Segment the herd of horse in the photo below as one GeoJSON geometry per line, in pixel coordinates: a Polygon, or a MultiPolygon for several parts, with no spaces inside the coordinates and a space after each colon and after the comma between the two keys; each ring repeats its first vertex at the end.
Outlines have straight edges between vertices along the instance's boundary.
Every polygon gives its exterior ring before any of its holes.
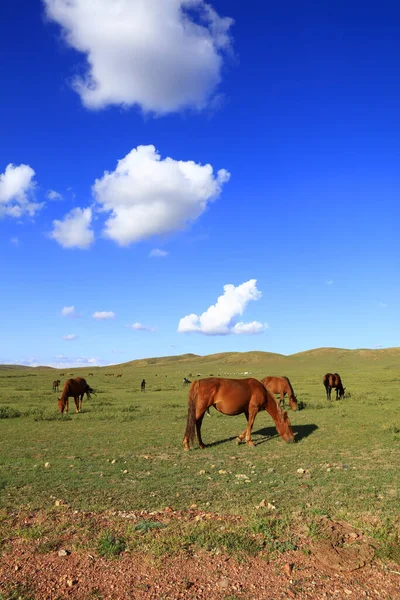
{"type": "MultiPolygon", "coordinates": [[[[188,410],[186,428],[183,442],[185,450],[189,450],[196,433],[200,449],[205,447],[201,435],[201,427],[204,416],[212,406],[222,414],[230,416],[244,414],[247,421],[247,427],[237,438],[239,442],[245,440],[250,447],[254,445],[251,439],[251,433],[255,418],[259,411],[266,409],[274,421],[277,432],[285,442],[290,443],[295,441],[289,418],[284,408],[286,394],[292,411],[300,408],[292,386],[288,377],[267,376],[260,381],[254,378],[232,379],[217,377],[210,377],[190,382],[185,376],[184,385],[190,385],[188,400],[188,410]],[[279,395],[279,402],[275,395],[279,395]]],[[[74,398],[77,413],[81,412],[83,398],[86,393],[88,400],[94,392],[84,378],[69,379],[65,382],[61,396],[58,400],[59,413],[68,412],[68,402],[70,396],[74,398]]],[[[336,400],[345,396],[345,389],[338,373],[326,373],[323,378],[323,383],[326,390],[327,401],[331,399],[331,390],[336,389],[336,400]]],[[[58,391],[61,380],[53,380],[53,391],[58,391]]],[[[146,382],[144,378],[141,383],[141,391],[145,392],[146,382]]]]}

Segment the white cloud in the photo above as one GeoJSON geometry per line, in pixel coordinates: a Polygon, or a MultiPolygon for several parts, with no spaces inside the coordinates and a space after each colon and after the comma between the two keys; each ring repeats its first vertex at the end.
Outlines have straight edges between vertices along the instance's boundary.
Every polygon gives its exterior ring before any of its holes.
{"type": "Polygon", "coordinates": [[[75,306],[66,306],[62,308],[61,313],[64,316],[68,316],[72,317],[77,316],[75,310],[75,306]]]}
{"type": "Polygon", "coordinates": [[[388,304],[383,302],[379,302],[379,306],[382,308],[387,308],[388,306],[388,304]]]}
{"type": "Polygon", "coordinates": [[[328,280],[324,283],[329,286],[332,285],[333,285],[333,280],[328,280]]]}
{"type": "Polygon", "coordinates": [[[67,341],[72,341],[77,339],[79,337],[75,334],[70,334],[63,336],[63,339],[67,341]]]}
{"type": "Polygon", "coordinates": [[[250,323],[238,322],[238,317],[242,315],[247,306],[250,301],[260,299],[262,295],[256,286],[257,280],[252,279],[236,287],[231,284],[224,285],[224,294],[219,297],[216,304],[211,306],[203,313],[199,316],[195,314],[191,314],[184,317],[180,320],[177,331],[181,333],[194,332],[210,335],[245,334],[261,333],[269,326],[255,321],[250,323]]]}
{"type": "Polygon", "coordinates": [[[157,328],[155,327],[146,326],[138,322],[137,322],[130,326],[133,330],[142,331],[154,332],[157,331],[157,328]]]}
{"type": "Polygon", "coordinates": [[[20,241],[18,237],[12,237],[11,239],[10,237],[10,241],[14,246],[18,247],[20,245],[20,241]]]}
{"type": "Polygon", "coordinates": [[[223,184],[229,180],[230,175],[225,169],[221,169],[214,175],[212,166],[208,164],[204,165],[197,164],[192,161],[178,161],[168,157],[162,160],[153,145],[139,146],[118,162],[114,172],[105,172],[101,179],[97,179],[93,187],[93,192],[97,201],[104,211],[111,211],[111,215],[106,222],[104,235],[123,246],[159,234],[164,234],[183,229],[186,225],[199,217],[207,209],[207,203],[218,197],[221,192],[223,184]]]}
{"type": "Polygon", "coordinates": [[[54,190],[49,190],[47,193],[46,197],[50,200],[62,200],[63,198],[62,194],[54,190]]]}
{"type": "Polygon", "coordinates": [[[189,107],[201,110],[211,99],[214,91],[220,81],[223,62],[223,52],[230,49],[231,43],[229,32],[233,19],[221,18],[205,0],[97,0],[43,0],[48,18],[56,22],[62,27],[66,43],[87,57],[87,70],[83,77],[76,77],[73,84],[84,105],[94,110],[113,104],[126,106],[137,105],[143,110],[163,114],[189,107]]]}
{"type": "Polygon", "coordinates": [[[35,185],[34,179],[35,171],[28,165],[23,164],[16,166],[10,163],[6,167],[5,172],[0,174],[0,217],[8,216],[16,218],[19,218],[26,214],[32,217],[36,212],[42,208],[43,204],[34,202],[33,199],[33,192],[35,185]]]}
{"type": "Polygon", "coordinates": [[[91,208],[82,209],[78,207],[70,211],[65,217],[63,221],[57,220],[53,220],[53,230],[49,236],[56,240],[63,248],[80,248],[85,249],[92,245],[94,241],[94,234],[90,227],[92,216],[92,212],[91,208]]]}
{"type": "Polygon", "coordinates": [[[95,311],[92,316],[94,319],[101,320],[114,319],[116,315],[115,314],[114,312],[110,311],[95,311]]]}
{"type": "Polygon", "coordinates": [[[149,255],[150,258],[157,257],[166,257],[168,254],[168,252],[160,249],[152,249],[149,255]]]}

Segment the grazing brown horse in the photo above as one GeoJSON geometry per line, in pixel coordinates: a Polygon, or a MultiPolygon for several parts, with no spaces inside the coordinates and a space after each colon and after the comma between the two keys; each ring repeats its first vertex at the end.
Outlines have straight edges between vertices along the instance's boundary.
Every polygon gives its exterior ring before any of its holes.
{"type": "Polygon", "coordinates": [[[284,407],[285,405],[285,396],[287,393],[289,400],[289,404],[294,412],[297,408],[297,399],[294,393],[292,386],[288,377],[284,376],[282,377],[268,376],[262,379],[262,383],[271,393],[280,395],[280,405],[284,407]]]}
{"type": "Polygon", "coordinates": [[[52,388],[53,392],[57,391],[58,393],[59,389],[60,380],[54,380],[52,386],[52,388]]]}
{"type": "Polygon", "coordinates": [[[117,374],[117,377],[122,377],[122,372],[121,374],[117,374]]]}
{"type": "Polygon", "coordinates": [[[336,401],[340,398],[344,397],[345,388],[343,386],[340,375],[337,373],[331,374],[333,373],[326,373],[323,378],[323,383],[326,390],[327,400],[331,400],[331,394],[332,388],[336,388],[336,401]]]}
{"type": "Polygon", "coordinates": [[[141,383],[141,391],[144,392],[145,392],[145,390],[146,382],[144,378],[141,383]]]}
{"type": "Polygon", "coordinates": [[[258,412],[263,409],[267,410],[275,422],[277,432],[287,442],[293,442],[294,438],[290,423],[286,412],[282,411],[275,397],[257,380],[253,378],[241,379],[213,378],[206,378],[192,383],[189,391],[187,424],[183,442],[186,450],[190,449],[190,444],[194,440],[196,428],[200,449],[205,447],[201,437],[201,427],[204,414],[209,407],[213,406],[221,413],[227,415],[238,415],[244,413],[248,423],[246,430],[238,436],[238,441],[245,439],[249,446],[255,445],[251,440],[251,432],[255,418],[258,412]]]}
{"type": "Polygon", "coordinates": [[[61,398],[58,398],[58,402],[59,412],[63,413],[65,408],[65,411],[68,412],[68,401],[69,397],[73,397],[75,402],[76,408],[77,413],[81,412],[82,406],[82,402],[85,392],[89,400],[91,398],[90,394],[94,392],[94,391],[87,383],[85,379],[79,377],[74,379],[69,379],[65,382],[62,393],[61,398]]]}

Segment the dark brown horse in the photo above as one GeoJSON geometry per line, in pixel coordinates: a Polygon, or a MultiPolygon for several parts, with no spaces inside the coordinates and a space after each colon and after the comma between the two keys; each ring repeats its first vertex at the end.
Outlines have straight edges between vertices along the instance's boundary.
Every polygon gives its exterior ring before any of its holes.
{"type": "Polygon", "coordinates": [[[285,405],[285,396],[287,393],[289,400],[289,404],[293,411],[297,410],[297,399],[294,393],[293,388],[288,377],[285,376],[281,377],[272,376],[268,376],[262,379],[262,383],[271,393],[280,395],[280,405],[284,407],[285,405]]]}
{"type": "Polygon", "coordinates": [[[332,388],[336,388],[336,401],[340,398],[344,397],[345,388],[343,386],[340,375],[337,373],[331,374],[333,373],[326,373],[323,378],[323,383],[326,390],[327,400],[331,400],[331,394],[332,388]]]}
{"type": "Polygon", "coordinates": [[[206,378],[192,383],[189,391],[187,424],[183,443],[187,451],[194,439],[196,430],[200,449],[205,447],[201,437],[201,427],[204,414],[209,407],[213,406],[221,413],[227,415],[238,415],[244,413],[248,423],[246,430],[238,436],[238,441],[245,439],[249,446],[255,445],[251,440],[251,432],[257,413],[263,409],[267,410],[275,422],[277,432],[287,442],[293,442],[294,438],[290,423],[286,412],[282,411],[275,397],[257,380],[253,378],[242,379],[206,378]]]}
{"type": "Polygon", "coordinates": [[[65,411],[68,412],[68,405],[69,397],[73,397],[75,402],[76,408],[77,413],[81,412],[83,396],[86,394],[88,399],[92,397],[89,395],[95,391],[87,384],[85,379],[79,377],[74,379],[69,379],[65,382],[62,393],[61,398],[58,398],[58,402],[59,412],[63,413],[65,408],[65,411]]]}
{"type": "Polygon", "coordinates": [[[145,392],[146,382],[144,378],[141,383],[141,391],[144,392],[145,392]]]}
{"type": "Polygon", "coordinates": [[[52,388],[53,392],[57,391],[58,393],[59,389],[60,380],[54,380],[52,386],[52,388]]]}

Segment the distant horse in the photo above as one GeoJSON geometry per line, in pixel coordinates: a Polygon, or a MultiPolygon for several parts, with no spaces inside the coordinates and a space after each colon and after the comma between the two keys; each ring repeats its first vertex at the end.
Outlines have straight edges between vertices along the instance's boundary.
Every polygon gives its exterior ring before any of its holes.
{"type": "Polygon", "coordinates": [[[332,388],[336,388],[336,401],[340,398],[344,397],[345,388],[343,386],[340,375],[337,373],[331,374],[333,373],[326,373],[323,378],[323,383],[326,390],[327,400],[331,400],[331,394],[332,388]]]}
{"type": "Polygon", "coordinates": [[[263,409],[267,410],[273,419],[278,433],[287,442],[294,442],[294,437],[287,413],[282,411],[275,397],[257,380],[253,378],[242,379],[206,378],[192,383],[189,391],[187,424],[183,442],[186,450],[189,450],[190,446],[194,439],[196,430],[200,448],[205,448],[201,435],[201,427],[204,415],[207,409],[212,406],[224,415],[238,415],[244,413],[248,423],[246,430],[238,436],[238,441],[245,439],[249,446],[255,445],[251,440],[251,432],[257,413],[263,409]]]}
{"type": "Polygon", "coordinates": [[[287,393],[289,400],[289,404],[293,411],[297,410],[297,399],[294,393],[293,388],[288,377],[284,376],[282,377],[268,376],[262,379],[262,383],[271,393],[280,395],[280,405],[284,407],[285,405],[285,396],[287,393]]]}
{"type": "Polygon", "coordinates": [[[90,394],[95,392],[87,383],[85,379],[79,377],[74,379],[68,379],[64,385],[62,394],[58,401],[59,412],[63,413],[65,408],[65,411],[68,412],[68,405],[69,397],[73,397],[75,402],[76,408],[77,413],[81,412],[82,406],[82,402],[85,392],[89,400],[91,398],[90,394]]]}
{"type": "Polygon", "coordinates": [[[144,378],[141,383],[141,391],[144,392],[145,392],[145,390],[146,382],[144,378]]]}
{"type": "Polygon", "coordinates": [[[93,376],[93,373],[88,373],[88,376],[93,376]]]}
{"type": "Polygon", "coordinates": [[[191,381],[185,377],[183,379],[183,383],[184,385],[188,385],[191,384],[191,381]]]}
{"type": "Polygon", "coordinates": [[[122,377],[122,372],[121,374],[117,374],[117,377],[122,377]]]}
{"type": "Polygon", "coordinates": [[[57,391],[58,393],[59,389],[60,380],[54,380],[52,386],[52,390],[53,392],[57,391]]]}

